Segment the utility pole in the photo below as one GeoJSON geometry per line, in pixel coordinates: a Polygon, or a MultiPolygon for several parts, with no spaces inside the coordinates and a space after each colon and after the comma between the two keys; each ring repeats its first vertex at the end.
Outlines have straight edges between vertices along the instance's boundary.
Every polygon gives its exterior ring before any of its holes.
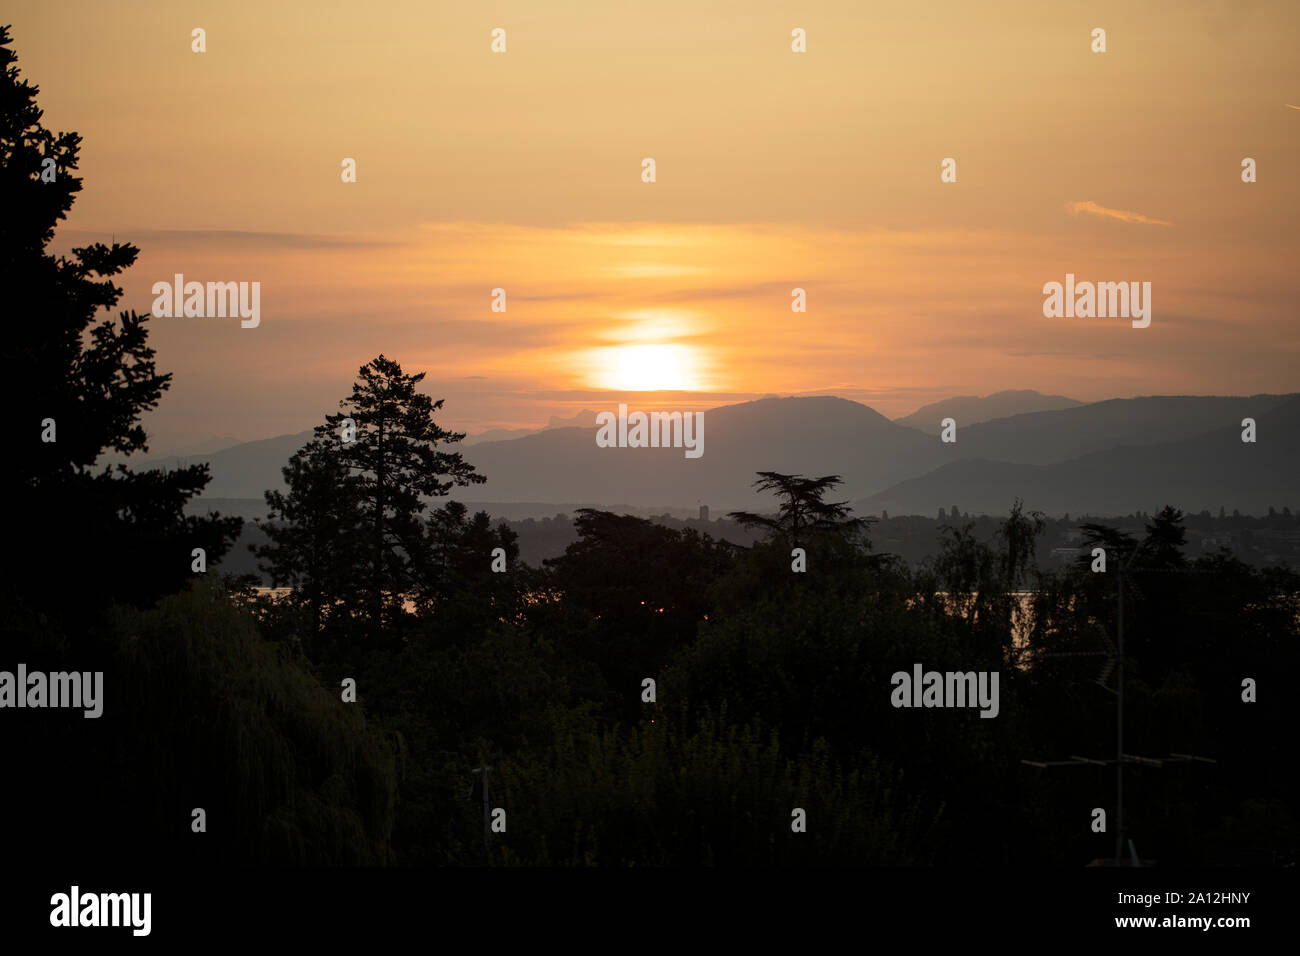
{"type": "MultiPolygon", "coordinates": [[[[1115,663],[1116,685],[1114,692],[1116,696],[1116,799],[1115,812],[1116,834],[1113,866],[1125,866],[1123,826],[1123,770],[1125,762],[1162,768],[1167,764],[1200,763],[1217,764],[1215,759],[1192,754],[1172,753],[1163,759],[1124,754],[1123,719],[1124,679],[1124,594],[1126,573],[1138,552],[1135,547],[1126,559],[1119,562],[1117,577],[1117,634],[1113,657],[1108,657],[1108,662],[1097,682],[1109,691],[1105,685],[1111,661],[1115,663]]],[[[1022,759],[1022,764],[1041,769],[1056,768],[1066,766],[1105,766],[1110,761],[1093,759],[1073,754],[1069,759],[1049,761],[1022,759]]],[[[1107,652],[1082,651],[1047,653],[1042,657],[1076,657],[1101,656],[1107,652]]],[[[1158,572],[1196,574],[1213,572],[1190,569],[1148,569],[1147,573],[1158,572]]],[[[1132,840],[1127,842],[1132,867],[1142,866],[1132,840]]],[[[1136,592],[1141,596],[1141,588],[1135,585],[1136,592]]]]}

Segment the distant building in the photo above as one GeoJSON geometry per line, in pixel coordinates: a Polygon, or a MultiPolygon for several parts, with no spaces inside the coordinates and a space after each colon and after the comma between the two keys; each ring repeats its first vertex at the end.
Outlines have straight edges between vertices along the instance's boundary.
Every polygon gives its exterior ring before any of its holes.
{"type": "Polygon", "coordinates": [[[709,515],[709,505],[700,505],[699,512],[699,520],[703,522],[707,522],[710,520],[709,515]]]}

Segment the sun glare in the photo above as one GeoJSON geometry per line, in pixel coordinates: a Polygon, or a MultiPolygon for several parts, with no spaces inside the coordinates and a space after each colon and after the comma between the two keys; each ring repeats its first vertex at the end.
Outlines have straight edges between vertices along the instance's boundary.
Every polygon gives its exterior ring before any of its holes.
{"type": "Polygon", "coordinates": [[[657,344],[653,345],[630,345],[598,349],[593,356],[593,385],[623,391],[690,390],[699,389],[697,362],[692,348],[680,345],[657,344]]]}

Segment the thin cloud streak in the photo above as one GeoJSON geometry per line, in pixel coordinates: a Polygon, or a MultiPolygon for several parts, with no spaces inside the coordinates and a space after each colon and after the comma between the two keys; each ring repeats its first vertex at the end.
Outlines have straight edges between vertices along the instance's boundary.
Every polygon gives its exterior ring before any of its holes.
{"type": "Polygon", "coordinates": [[[1104,218],[1111,218],[1126,222],[1167,226],[1172,226],[1171,222],[1151,218],[1137,212],[1107,208],[1090,201],[1075,201],[1066,204],[1066,209],[1076,216],[1082,213],[1104,218]]]}

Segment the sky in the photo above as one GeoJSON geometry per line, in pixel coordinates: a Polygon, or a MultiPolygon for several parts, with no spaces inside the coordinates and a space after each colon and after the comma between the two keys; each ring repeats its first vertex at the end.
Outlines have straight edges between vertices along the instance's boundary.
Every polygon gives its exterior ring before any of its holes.
{"type": "Polygon", "coordinates": [[[37,86],[47,128],[80,132],[82,192],[56,237],[55,251],[114,238],[140,247],[121,307],[149,313],[156,281],[259,281],[262,313],[256,329],[225,318],[152,318],[151,344],[174,383],[146,424],[154,434],[262,438],[312,428],[348,394],[359,366],[381,353],[427,375],[422,389],[446,401],[439,424],[464,431],[538,426],[586,408],[706,408],[770,394],[838,394],[898,418],[935,399],[1024,387],[1087,401],[1152,394],[1245,394],[1300,391],[1300,183],[1300,3],[1190,0],[868,4],[855,0],[416,2],[9,2],[7,14],[22,75],[37,86]],[[1152,324],[1139,330],[1122,318],[1045,318],[1043,285],[1076,280],[1151,282],[1152,324]],[[956,160],[956,182],[941,182],[943,159],[956,160]],[[1245,157],[1255,159],[1257,182],[1241,182],[1245,157]],[[191,52],[193,29],[205,30],[206,53],[191,52]],[[805,289],[807,312],[791,311],[794,288],[805,289]],[[1106,30],[1106,52],[1092,52],[1094,27],[1106,30]],[[642,159],[655,159],[655,183],[642,182],[642,159]],[[807,53],[791,51],[794,29],[805,30],[807,53]],[[342,182],[343,159],[356,160],[356,182],[342,182]],[[505,53],[491,51],[494,28],[505,30],[505,53]],[[495,288],[505,289],[505,312],[491,310],[495,288]]]}

